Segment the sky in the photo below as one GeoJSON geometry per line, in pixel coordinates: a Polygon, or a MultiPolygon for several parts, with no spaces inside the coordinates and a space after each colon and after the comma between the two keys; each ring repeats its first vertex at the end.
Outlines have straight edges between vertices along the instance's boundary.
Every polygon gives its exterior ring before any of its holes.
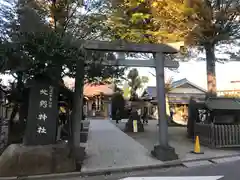
{"type": "MultiPolygon", "coordinates": [[[[188,62],[181,62],[177,72],[174,72],[167,69],[165,69],[165,79],[167,79],[173,77],[175,81],[183,78],[187,78],[188,80],[201,87],[207,89],[206,65],[205,61],[190,61],[188,62]]],[[[216,66],[217,88],[219,90],[227,90],[240,89],[240,83],[237,83],[233,84],[229,81],[233,81],[240,80],[240,62],[228,62],[223,64],[221,63],[217,63],[216,66]]],[[[147,76],[149,77],[149,81],[148,86],[156,86],[156,80],[154,76],[152,76],[150,72],[154,73],[155,75],[155,70],[150,68],[138,68],[139,74],[142,76],[147,76]]]]}

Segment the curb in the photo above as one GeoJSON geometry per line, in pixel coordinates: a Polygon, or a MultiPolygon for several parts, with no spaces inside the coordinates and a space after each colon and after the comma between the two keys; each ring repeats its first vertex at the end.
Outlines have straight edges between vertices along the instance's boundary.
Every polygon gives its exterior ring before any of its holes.
{"type": "Polygon", "coordinates": [[[187,167],[183,165],[183,163],[190,162],[201,161],[217,159],[224,158],[235,157],[240,156],[240,154],[237,154],[233,155],[229,155],[214,157],[199,158],[190,160],[179,160],[167,161],[162,164],[147,165],[130,167],[117,168],[105,169],[89,170],[91,171],[78,172],[58,173],[54,174],[36,175],[31,176],[11,177],[0,177],[0,180],[41,180],[48,179],[67,178],[65,179],[70,178],[86,176],[91,176],[106,175],[114,173],[128,172],[144,170],[153,169],[163,168],[176,167],[187,167]]]}

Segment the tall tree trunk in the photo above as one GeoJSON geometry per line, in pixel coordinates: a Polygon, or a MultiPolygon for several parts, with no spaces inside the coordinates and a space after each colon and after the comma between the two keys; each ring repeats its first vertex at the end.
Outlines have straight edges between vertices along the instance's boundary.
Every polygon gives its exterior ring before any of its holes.
{"type": "Polygon", "coordinates": [[[208,88],[207,97],[216,97],[217,93],[216,84],[216,80],[215,63],[215,45],[211,43],[207,43],[209,44],[205,44],[204,47],[206,51],[206,59],[207,75],[207,86],[208,88]]]}

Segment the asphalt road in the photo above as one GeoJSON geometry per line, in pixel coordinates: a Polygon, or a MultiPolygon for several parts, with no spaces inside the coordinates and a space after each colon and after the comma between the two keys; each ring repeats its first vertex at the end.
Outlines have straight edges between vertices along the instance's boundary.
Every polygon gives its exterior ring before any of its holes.
{"type": "MultiPolygon", "coordinates": [[[[240,174],[240,161],[235,161],[233,162],[232,162],[202,166],[195,167],[189,168],[181,167],[177,168],[173,168],[154,170],[147,170],[139,172],[124,173],[118,174],[114,174],[105,176],[81,177],[69,178],[65,178],[63,179],[76,180],[130,180],[218,180],[216,179],[223,180],[239,180],[240,174]],[[192,176],[190,177],[185,177],[187,176],[192,176]]],[[[62,179],[57,179],[60,180],[64,180],[62,179]]]]}

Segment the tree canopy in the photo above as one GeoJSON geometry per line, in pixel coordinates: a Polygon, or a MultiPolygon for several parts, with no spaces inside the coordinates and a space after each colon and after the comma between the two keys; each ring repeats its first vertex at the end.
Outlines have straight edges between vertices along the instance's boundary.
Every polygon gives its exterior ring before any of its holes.
{"type": "Polygon", "coordinates": [[[229,38],[234,38],[239,37],[240,30],[239,29],[239,0],[228,0],[226,1],[214,0],[157,0],[153,1],[151,0],[118,0],[113,2],[113,9],[111,14],[108,19],[109,27],[112,28],[118,38],[134,41],[134,40],[166,43],[171,42],[185,41],[187,44],[202,45],[206,42],[216,43],[223,40],[229,40],[229,38]]]}
{"type": "Polygon", "coordinates": [[[3,50],[0,55],[2,64],[4,67],[0,70],[3,72],[6,70],[11,70],[11,72],[21,71],[30,78],[37,74],[42,73],[49,75],[49,77],[55,77],[56,69],[57,66],[61,68],[60,72],[62,76],[67,75],[75,77],[76,61],[83,61],[87,58],[91,63],[85,64],[85,80],[94,81],[100,81],[112,76],[119,76],[123,74],[124,68],[115,67],[102,65],[101,62],[108,57],[108,53],[94,52],[86,52],[82,49],[82,45],[80,40],[101,37],[99,34],[102,24],[101,23],[97,24],[101,18],[99,14],[92,13],[89,15],[80,13],[80,1],[49,1],[49,3],[44,3],[41,1],[35,1],[19,0],[17,3],[12,5],[13,8],[8,12],[9,15],[5,17],[5,24],[0,29],[5,32],[7,28],[8,33],[0,33],[4,36],[1,41],[1,47],[3,50]],[[15,18],[11,18],[9,17],[15,16],[15,18]]]}
{"type": "Polygon", "coordinates": [[[215,53],[216,46],[220,43],[227,42],[231,42],[240,37],[240,28],[239,24],[240,20],[240,1],[232,0],[225,1],[215,0],[206,0],[202,1],[192,0],[193,4],[192,7],[196,13],[190,18],[195,22],[195,25],[186,38],[186,41],[188,44],[199,45],[204,47],[206,53],[207,75],[208,92],[208,96],[216,96],[216,79],[215,64],[216,60],[215,53]]]}
{"type": "Polygon", "coordinates": [[[109,17],[109,25],[111,29],[115,32],[117,38],[133,41],[142,42],[172,42],[181,41],[188,33],[192,25],[187,15],[191,12],[191,8],[187,7],[185,2],[181,0],[173,0],[165,1],[159,0],[155,1],[147,0],[119,0],[113,4],[114,9],[109,17]]]}
{"type": "MultiPolygon", "coordinates": [[[[11,123],[16,113],[19,113],[20,124],[24,124],[24,119],[27,118],[28,102],[28,96],[29,92],[27,88],[27,82],[35,77],[41,77],[46,76],[61,86],[63,76],[76,77],[77,61],[81,64],[79,72],[85,76],[80,75],[81,82],[92,81],[101,81],[107,78],[121,76],[124,72],[124,68],[103,65],[102,62],[108,58],[110,54],[101,52],[85,51],[82,47],[82,40],[97,39],[104,38],[104,22],[100,23],[103,19],[101,14],[97,13],[86,13],[95,8],[102,8],[96,4],[92,4],[90,9],[87,9],[85,13],[81,12],[80,0],[72,0],[68,1],[62,0],[55,1],[55,0],[44,1],[40,0],[21,0],[11,1],[7,4],[2,4],[0,11],[0,73],[9,73],[15,77],[17,82],[11,90],[14,98],[11,101],[14,105],[11,117],[11,123]]],[[[83,95],[80,91],[82,84],[78,83],[77,87],[78,97],[83,95]]],[[[72,93],[68,93],[68,99],[76,101],[76,97],[72,99],[72,93]]],[[[73,110],[73,114],[77,112],[81,114],[81,109],[73,110]]],[[[22,129],[16,128],[23,133],[22,129]]],[[[80,120],[73,115],[73,118],[80,120]]],[[[16,137],[21,138],[22,134],[16,137]]]]}
{"type": "Polygon", "coordinates": [[[209,95],[216,95],[216,82],[215,63],[216,59],[215,54],[216,45],[223,43],[237,43],[236,39],[240,39],[240,28],[239,24],[240,20],[240,0],[228,0],[224,1],[216,0],[154,0],[156,1],[148,0],[119,0],[113,3],[113,10],[108,20],[108,24],[115,34],[115,38],[120,38],[128,41],[164,43],[184,41],[186,46],[194,47],[199,46],[204,48],[206,53],[207,75],[209,95]]]}
{"type": "Polygon", "coordinates": [[[128,82],[128,84],[130,88],[130,94],[131,92],[130,100],[136,100],[138,98],[137,91],[138,90],[142,88],[143,88],[144,84],[145,84],[149,81],[148,77],[144,76],[139,76],[139,73],[137,69],[135,68],[130,70],[127,76],[128,82]]]}

